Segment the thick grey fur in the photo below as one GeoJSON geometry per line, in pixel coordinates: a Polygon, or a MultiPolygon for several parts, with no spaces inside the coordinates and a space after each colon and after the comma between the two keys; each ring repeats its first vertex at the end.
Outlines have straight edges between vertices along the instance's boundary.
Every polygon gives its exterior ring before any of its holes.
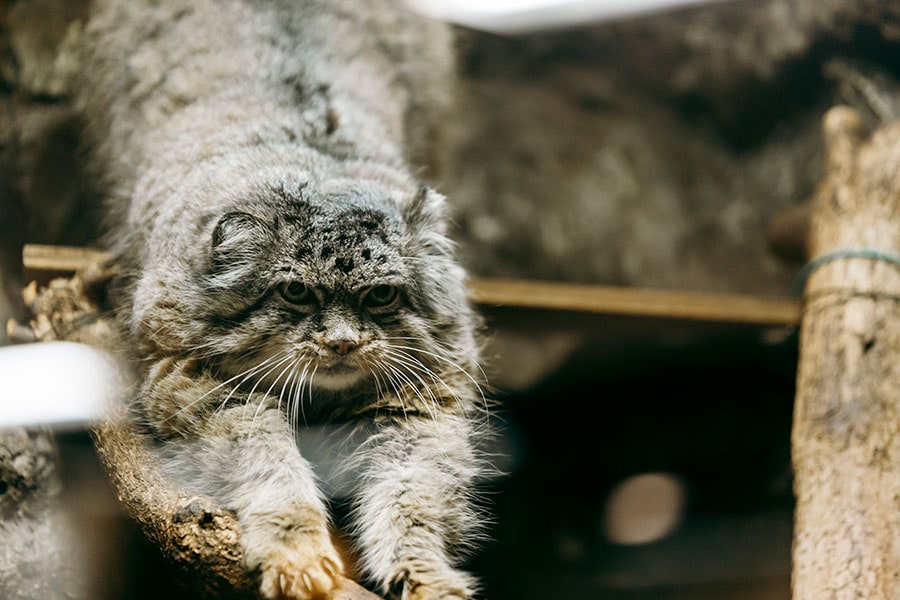
{"type": "Polygon", "coordinates": [[[340,424],[332,440],[340,470],[354,474],[350,492],[355,508],[352,535],[365,578],[382,591],[412,600],[471,598],[476,581],[456,566],[479,533],[471,496],[481,465],[472,442],[480,429],[476,323],[445,227],[444,198],[418,181],[416,159],[426,147],[453,85],[449,32],[442,26],[411,14],[398,2],[374,0],[193,1],[96,0],[85,32],[85,69],[79,98],[95,149],[95,166],[109,196],[111,244],[124,266],[117,297],[119,316],[141,379],[134,412],[158,439],[170,474],[190,492],[208,494],[238,513],[247,568],[258,573],[263,596],[305,599],[326,595],[344,566],[330,539],[327,505],[311,466],[297,449],[305,424],[340,424]],[[305,284],[313,295],[301,303],[284,287],[305,284]],[[400,292],[386,307],[370,300],[391,290],[400,292]]]}

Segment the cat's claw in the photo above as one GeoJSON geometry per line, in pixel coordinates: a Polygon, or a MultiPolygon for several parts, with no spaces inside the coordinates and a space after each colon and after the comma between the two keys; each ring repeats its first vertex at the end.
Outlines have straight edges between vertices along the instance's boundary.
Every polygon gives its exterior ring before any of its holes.
{"type": "Polygon", "coordinates": [[[416,582],[408,571],[404,570],[393,578],[389,590],[388,599],[393,600],[469,600],[473,597],[472,586],[465,576],[458,578],[450,577],[446,579],[439,578],[429,583],[416,582]]]}
{"type": "Polygon", "coordinates": [[[316,600],[328,598],[342,576],[343,568],[340,560],[336,554],[311,556],[309,551],[298,550],[288,555],[287,553],[279,559],[272,558],[263,565],[260,590],[264,598],[274,600],[316,600]]]}

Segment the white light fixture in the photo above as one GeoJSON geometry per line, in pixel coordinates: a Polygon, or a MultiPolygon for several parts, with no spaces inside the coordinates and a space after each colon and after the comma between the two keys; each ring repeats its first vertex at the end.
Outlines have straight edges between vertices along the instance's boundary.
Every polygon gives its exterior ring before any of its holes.
{"type": "Polygon", "coordinates": [[[126,389],[124,373],[115,359],[107,353],[86,345],[69,342],[43,342],[0,348],[0,427],[20,427],[51,426],[61,428],[80,428],[101,417],[106,409],[126,389]]]}
{"type": "Polygon", "coordinates": [[[598,21],[707,2],[717,0],[406,0],[413,8],[431,17],[472,28],[503,34],[517,34],[586,24],[598,21]]]}

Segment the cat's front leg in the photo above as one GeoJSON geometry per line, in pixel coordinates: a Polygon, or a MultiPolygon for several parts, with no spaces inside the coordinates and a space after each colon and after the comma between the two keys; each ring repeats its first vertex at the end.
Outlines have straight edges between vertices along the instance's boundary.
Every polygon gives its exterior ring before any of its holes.
{"type": "Polygon", "coordinates": [[[327,597],[343,573],[342,561],[331,540],[327,512],[309,465],[298,451],[289,426],[275,399],[259,393],[246,399],[203,376],[198,376],[177,364],[160,370],[163,374],[146,392],[145,399],[162,430],[168,429],[167,441],[163,443],[164,465],[168,473],[188,491],[207,495],[236,512],[240,526],[244,560],[249,572],[259,574],[261,594],[267,598],[306,600],[327,597]]]}
{"type": "Polygon", "coordinates": [[[475,595],[476,582],[473,576],[457,568],[460,557],[470,548],[479,524],[471,502],[472,486],[479,470],[470,439],[470,424],[461,416],[449,414],[419,416],[408,414],[381,426],[378,432],[355,458],[362,463],[363,475],[356,498],[356,528],[363,568],[392,600],[468,600],[475,595]]]}
{"type": "Polygon", "coordinates": [[[200,489],[236,511],[241,529],[241,538],[245,563],[249,571],[259,573],[261,594],[267,598],[309,600],[327,596],[343,572],[342,562],[331,540],[326,509],[316,487],[311,469],[296,449],[279,410],[250,403],[217,412],[208,419],[200,435],[188,441],[177,442],[170,450],[169,466],[189,485],[199,485],[200,489]]]}
{"type": "Polygon", "coordinates": [[[338,583],[343,571],[343,564],[332,543],[324,514],[319,508],[309,503],[296,502],[291,505],[245,514],[240,520],[242,527],[241,538],[244,551],[244,560],[250,570],[259,572],[261,594],[267,598],[286,598],[300,600],[327,597],[338,583]]]}

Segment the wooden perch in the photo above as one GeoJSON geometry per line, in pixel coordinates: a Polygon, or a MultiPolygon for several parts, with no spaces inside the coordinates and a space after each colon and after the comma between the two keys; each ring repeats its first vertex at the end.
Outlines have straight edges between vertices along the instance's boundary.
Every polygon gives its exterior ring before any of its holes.
{"type": "MultiPolygon", "coordinates": [[[[484,307],[500,307],[513,310],[558,311],[587,315],[602,314],[641,318],[682,320],[776,326],[798,324],[800,314],[799,302],[786,298],[771,298],[747,295],[678,291],[526,280],[492,279],[477,279],[470,280],[470,292],[473,300],[484,307]]],[[[108,255],[95,249],[27,244],[22,252],[26,280],[48,281],[51,276],[67,275],[110,259],[108,255]]]]}
{"type": "MultiPolygon", "coordinates": [[[[900,382],[900,268],[882,259],[848,258],[825,264],[811,275],[806,288],[800,345],[800,359],[792,443],[797,503],[793,569],[794,600],[822,600],[842,598],[895,599],[900,591],[900,382]]],[[[858,115],[849,108],[835,108],[825,116],[828,174],[815,199],[809,251],[813,257],[842,249],[866,247],[885,253],[900,253],[900,122],[894,121],[867,138],[858,115]]]]}
{"type": "Polygon", "coordinates": [[[469,284],[474,301],[484,306],[499,306],[509,309],[530,309],[540,311],[556,310],[586,314],[607,314],[640,318],[685,320],[703,322],[734,323],[775,326],[796,324],[799,320],[799,303],[786,298],[771,298],[748,295],[676,291],[669,290],[520,280],[476,279],[469,284]]]}

